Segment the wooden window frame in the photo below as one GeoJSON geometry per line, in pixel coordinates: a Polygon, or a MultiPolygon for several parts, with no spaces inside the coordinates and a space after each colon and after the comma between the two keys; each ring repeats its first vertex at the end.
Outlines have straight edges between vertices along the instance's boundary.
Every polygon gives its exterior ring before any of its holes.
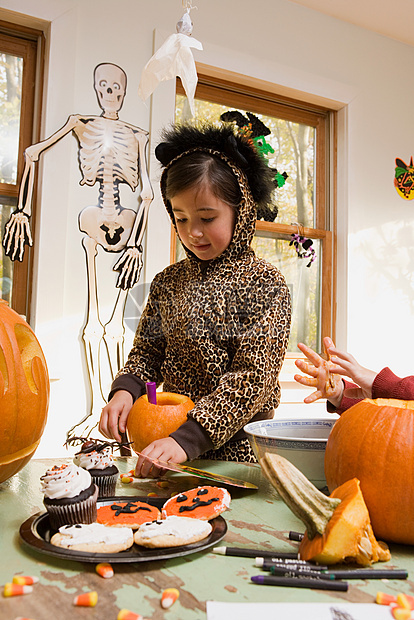
{"type": "MultiPolygon", "coordinates": [[[[18,151],[17,178],[15,184],[0,183],[0,194],[4,196],[17,199],[24,166],[24,152],[27,147],[39,141],[41,87],[43,80],[44,50],[44,32],[21,25],[0,20],[0,42],[3,52],[23,58],[23,72],[20,121],[20,131],[18,151]]],[[[31,286],[33,270],[33,254],[31,248],[27,248],[22,261],[14,260],[13,265],[13,276],[11,306],[16,312],[25,316],[26,320],[30,321],[30,312],[31,286]]],[[[36,210],[36,201],[34,197],[32,208],[31,221],[31,229],[33,237],[35,236],[36,210]]],[[[2,229],[1,234],[2,240],[4,231],[2,229]]]]}
{"type": "MultiPolygon", "coordinates": [[[[302,93],[295,93],[295,97],[278,92],[277,85],[211,68],[198,64],[198,79],[196,98],[268,115],[309,125],[316,129],[315,157],[315,228],[299,226],[300,234],[320,241],[321,253],[321,285],[322,289],[320,333],[321,337],[329,335],[335,340],[336,329],[334,296],[336,292],[335,272],[336,256],[335,243],[336,207],[336,111],[340,108],[336,102],[327,99],[321,103],[302,93]]],[[[298,226],[258,220],[256,224],[256,230],[266,236],[274,236],[285,239],[290,239],[290,234],[298,232],[298,226]]],[[[171,231],[171,263],[176,261],[176,235],[173,225],[171,231]]],[[[176,94],[185,94],[181,82],[177,79],[176,94]]],[[[299,358],[301,354],[287,353],[286,358],[299,358]]]]}

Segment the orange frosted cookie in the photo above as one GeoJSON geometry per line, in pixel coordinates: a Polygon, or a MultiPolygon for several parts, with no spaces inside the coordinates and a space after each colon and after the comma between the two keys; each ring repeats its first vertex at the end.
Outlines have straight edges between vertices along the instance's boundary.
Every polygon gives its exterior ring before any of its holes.
{"type": "Polygon", "coordinates": [[[160,512],[158,508],[145,502],[137,501],[118,501],[101,507],[97,508],[97,522],[107,526],[122,527],[129,527],[136,530],[141,524],[155,520],[160,519],[160,512]]]}
{"type": "Polygon", "coordinates": [[[191,517],[203,520],[210,520],[214,518],[224,511],[229,508],[231,498],[229,492],[223,488],[206,486],[204,487],[198,487],[177,495],[168,500],[162,507],[162,519],[172,515],[179,516],[191,517]]]}

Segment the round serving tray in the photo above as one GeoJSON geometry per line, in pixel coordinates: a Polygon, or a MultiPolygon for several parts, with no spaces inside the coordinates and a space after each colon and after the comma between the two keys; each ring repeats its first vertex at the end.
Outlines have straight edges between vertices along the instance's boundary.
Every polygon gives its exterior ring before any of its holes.
{"type": "MultiPolygon", "coordinates": [[[[210,521],[213,529],[208,537],[196,543],[177,547],[161,548],[145,548],[135,544],[128,550],[116,553],[91,553],[61,548],[51,544],[50,540],[55,531],[51,529],[48,512],[42,512],[32,516],[20,526],[19,534],[24,543],[38,552],[63,559],[84,562],[96,563],[103,562],[120,563],[145,562],[175,558],[199,552],[212,546],[223,539],[227,531],[226,521],[220,515],[210,521]]],[[[98,499],[97,503],[98,507],[115,502],[126,501],[142,501],[160,508],[166,502],[165,498],[153,498],[134,496],[119,496],[107,498],[98,499]]]]}

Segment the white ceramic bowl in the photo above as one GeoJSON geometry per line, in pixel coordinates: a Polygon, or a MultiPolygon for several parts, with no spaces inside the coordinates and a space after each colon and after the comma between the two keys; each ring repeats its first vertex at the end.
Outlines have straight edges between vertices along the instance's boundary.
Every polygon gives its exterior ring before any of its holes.
{"type": "Polygon", "coordinates": [[[299,469],[316,487],[320,489],[326,486],[326,482],[324,470],[324,458],[326,445],[329,434],[337,418],[330,416],[317,418],[297,418],[264,420],[247,424],[244,428],[254,452],[258,461],[267,452],[276,453],[284,457],[299,469]]]}

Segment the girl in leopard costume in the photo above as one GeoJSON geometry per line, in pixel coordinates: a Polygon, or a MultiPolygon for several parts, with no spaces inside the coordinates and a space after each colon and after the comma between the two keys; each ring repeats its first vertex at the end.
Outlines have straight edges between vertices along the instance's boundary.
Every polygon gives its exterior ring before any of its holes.
{"type": "MultiPolygon", "coordinates": [[[[155,154],[164,167],[161,182],[163,200],[186,253],[186,259],[169,266],[156,276],[151,285],[148,301],[141,317],[127,363],[114,380],[109,401],[101,414],[100,430],[105,436],[119,440],[126,427],[126,420],[133,403],[145,390],[145,382],[163,383],[163,390],[188,395],[195,403],[186,422],[168,437],[152,443],[143,450],[143,454],[169,462],[184,462],[198,457],[237,461],[256,461],[243,427],[247,422],[271,418],[280,400],[279,373],[287,346],[290,327],[290,298],[285,279],[276,267],[256,257],[250,246],[254,234],[257,208],[268,204],[274,187],[271,169],[246,136],[237,134],[228,123],[220,127],[185,125],[166,130],[155,154]]],[[[151,466],[151,462],[140,456],[136,468],[137,476],[159,475],[160,470],[151,466]]]]}

